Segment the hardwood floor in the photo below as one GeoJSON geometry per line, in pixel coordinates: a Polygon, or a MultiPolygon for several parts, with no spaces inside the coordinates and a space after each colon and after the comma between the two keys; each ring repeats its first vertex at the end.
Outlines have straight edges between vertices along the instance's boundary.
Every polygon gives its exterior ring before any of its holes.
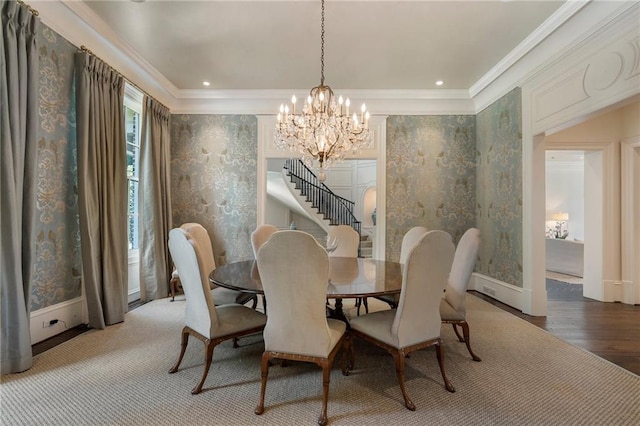
{"type": "MultiPolygon", "coordinates": [[[[480,293],[471,290],[472,294],[545,330],[570,343],[583,348],[640,376],[640,307],[618,303],[603,303],[582,297],[582,286],[577,284],[567,284],[552,280],[547,280],[548,304],[548,317],[532,317],[480,293]]],[[[80,326],[32,346],[33,354],[36,355],[80,334],[88,329],[86,326],[80,326]]]]}
{"type": "Polygon", "coordinates": [[[547,308],[547,317],[536,317],[530,316],[480,293],[471,291],[476,296],[535,325],[576,346],[580,347],[640,376],[640,306],[629,305],[620,303],[604,303],[582,297],[582,285],[564,283],[552,280],[547,280],[548,303],[547,308]]]}

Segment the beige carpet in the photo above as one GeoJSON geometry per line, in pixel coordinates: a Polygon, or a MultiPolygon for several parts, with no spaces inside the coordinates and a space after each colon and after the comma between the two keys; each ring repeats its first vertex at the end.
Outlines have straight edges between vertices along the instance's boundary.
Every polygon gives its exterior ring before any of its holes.
{"type": "MultiPolygon", "coordinates": [[[[178,353],[184,302],[163,299],[142,306],[127,314],[125,322],[102,331],[90,331],[35,357],[33,368],[24,373],[2,376],[0,424],[10,425],[314,425],[321,406],[321,373],[317,366],[293,363],[286,367],[271,367],[266,397],[266,412],[260,417],[253,413],[259,394],[259,361],[263,346],[260,336],[241,339],[241,348],[234,350],[228,342],[217,349],[204,392],[193,397],[190,392],[202,372],[202,343],[192,339],[181,371],[170,376],[167,372],[178,353]]],[[[329,409],[330,425],[640,425],[640,377],[571,345],[469,294],[469,311],[474,351],[484,359],[479,363],[471,361],[464,344],[455,340],[450,325],[444,328],[446,370],[458,392],[451,394],[444,389],[433,349],[413,353],[407,362],[407,389],[418,409],[414,413],[405,409],[398,387],[391,356],[361,341],[356,344],[356,370],[346,378],[335,368],[331,378],[329,409]]]]}

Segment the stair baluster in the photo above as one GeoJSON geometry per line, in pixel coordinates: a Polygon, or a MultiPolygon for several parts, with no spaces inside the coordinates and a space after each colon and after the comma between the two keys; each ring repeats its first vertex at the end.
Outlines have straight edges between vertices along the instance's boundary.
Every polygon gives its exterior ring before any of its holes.
{"type": "MultiPolygon", "coordinates": [[[[294,160],[290,159],[285,161],[284,167],[291,181],[302,196],[316,208],[331,225],[348,225],[352,227],[361,235],[361,222],[356,219],[353,213],[354,202],[339,196],[334,193],[323,183],[318,180],[316,175],[300,160],[294,160]]],[[[359,246],[359,257],[361,254],[361,247],[359,246]]]]}

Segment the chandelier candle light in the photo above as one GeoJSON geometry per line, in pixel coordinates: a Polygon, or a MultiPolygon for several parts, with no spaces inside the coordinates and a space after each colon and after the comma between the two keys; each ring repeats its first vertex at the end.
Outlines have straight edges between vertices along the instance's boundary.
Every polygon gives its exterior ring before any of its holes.
{"type": "Polygon", "coordinates": [[[291,99],[291,106],[282,104],[279,111],[274,136],[276,146],[281,149],[287,149],[291,152],[297,152],[302,155],[302,160],[310,167],[314,167],[314,162],[318,160],[318,179],[322,182],[326,179],[325,170],[337,161],[342,161],[348,152],[356,153],[358,149],[369,146],[371,139],[369,127],[370,114],[363,103],[360,112],[360,118],[356,112],[350,117],[350,100],[339,96],[337,102],[331,87],[324,84],[324,19],[325,15],[324,0],[322,0],[321,29],[321,76],[320,85],[312,88],[300,111],[296,112],[297,97],[293,95],[291,99]]]}

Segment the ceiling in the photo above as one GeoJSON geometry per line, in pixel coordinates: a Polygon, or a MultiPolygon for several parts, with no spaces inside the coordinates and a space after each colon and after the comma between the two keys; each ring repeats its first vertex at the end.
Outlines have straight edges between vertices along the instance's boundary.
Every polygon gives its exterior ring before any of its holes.
{"type": "MultiPolygon", "coordinates": [[[[470,1],[374,1],[327,0],[325,8],[325,83],[337,89],[390,90],[468,90],[488,73],[563,5],[563,1],[476,0],[470,1]],[[444,86],[435,86],[436,80],[444,80],[444,86]]],[[[318,0],[260,1],[170,1],[166,0],[126,1],[92,1],[84,1],[93,20],[102,20],[116,35],[119,44],[126,45],[179,90],[227,90],[306,89],[320,83],[320,30],[321,4],[318,0]],[[203,86],[203,81],[210,81],[209,89],[203,86]]]]}

